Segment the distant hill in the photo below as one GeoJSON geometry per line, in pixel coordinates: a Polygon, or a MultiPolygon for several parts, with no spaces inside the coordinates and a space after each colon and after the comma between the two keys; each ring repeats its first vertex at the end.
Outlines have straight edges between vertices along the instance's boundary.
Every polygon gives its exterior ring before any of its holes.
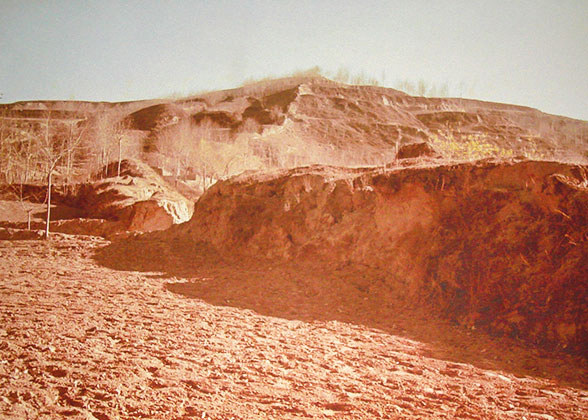
{"type": "MultiPolygon", "coordinates": [[[[261,82],[234,89],[211,92],[186,98],[115,103],[63,101],[29,101],[0,105],[0,113],[4,118],[27,119],[44,118],[50,108],[53,118],[81,120],[90,118],[98,113],[115,111],[124,128],[142,132],[147,151],[157,151],[156,138],[186,121],[196,126],[206,124],[223,133],[223,142],[235,141],[243,133],[252,136],[250,154],[266,160],[265,166],[293,167],[308,164],[326,164],[342,166],[381,165],[394,160],[400,148],[417,143],[425,143],[442,158],[459,161],[490,157],[508,159],[519,156],[535,159],[582,163],[588,159],[588,122],[549,114],[527,107],[457,98],[431,98],[411,96],[395,89],[371,86],[346,85],[320,77],[292,77],[261,82]]],[[[258,169],[243,162],[237,170],[258,169]]]]}

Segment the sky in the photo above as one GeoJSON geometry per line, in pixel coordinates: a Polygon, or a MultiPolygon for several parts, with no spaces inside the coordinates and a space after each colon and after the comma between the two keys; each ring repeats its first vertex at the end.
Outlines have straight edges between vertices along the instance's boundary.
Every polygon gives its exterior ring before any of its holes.
{"type": "Polygon", "coordinates": [[[187,95],[202,91],[237,87],[246,80],[283,75],[317,66],[330,75],[342,69],[378,79],[382,85],[393,87],[400,81],[417,82],[422,79],[430,86],[448,85],[450,95],[530,106],[550,113],[588,120],[588,0],[432,1],[313,0],[236,1],[222,0],[184,1],[0,0],[0,103],[39,99],[67,99],[101,101],[116,101],[187,95]]]}

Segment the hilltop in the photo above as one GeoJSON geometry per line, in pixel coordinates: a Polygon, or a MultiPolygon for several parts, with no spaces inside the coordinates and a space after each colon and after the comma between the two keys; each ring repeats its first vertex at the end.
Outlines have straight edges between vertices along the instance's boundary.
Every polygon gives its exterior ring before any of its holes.
{"type": "Polygon", "coordinates": [[[531,159],[583,162],[588,158],[588,122],[547,114],[527,107],[457,98],[437,98],[415,97],[393,89],[380,87],[347,85],[319,77],[293,77],[256,83],[248,86],[178,99],[112,103],[92,103],[69,101],[32,101],[1,105],[0,111],[12,118],[42,118],[50,108],[54,118],[84,119],[103,111],[116,109],[116,119],[127,130],[139,133],[144,150],[166,154],[160,140],[184,123],[209,127],[209,138],[218,143],[234,143],[247,134],[248,147],[240,151],[243,156],[229,171],[215,176],[231,175],[245,169],[300,166],[310,164],[325,164],[343,166],[384,165],[391,162],[403,147],[417,143],[425,143],[440,156],[447,159],[468,160],[490,157],[510,158],[523,156],[531,159]]]}

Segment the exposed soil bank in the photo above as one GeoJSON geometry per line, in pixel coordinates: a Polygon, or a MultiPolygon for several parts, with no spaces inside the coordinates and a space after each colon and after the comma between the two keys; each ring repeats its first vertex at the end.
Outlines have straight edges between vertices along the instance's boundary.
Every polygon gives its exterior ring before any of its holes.
{"type": "Polygon", "coordinates": [[[296,260],[309,259],[378,269],[385,273],[380,279],[367,280],[361,287],[374,287],[377,280],[380,286],[417,304],[427,303],[459,323],[518,338],[543,346],[561,348],[586,355],[588,344],[587,288],[588,284],[588,193],[585,168],[558,163],[528,161],[508,164],[490,162],[398,170],[347,170],[324,167],[303,168],[271,175],[242,176],[216,185],[207,192],[196,205],[193,220],[166,233],[167,237],[186,234],[195,241],[207,242],[220,249],[249,255],[296,260]]]}

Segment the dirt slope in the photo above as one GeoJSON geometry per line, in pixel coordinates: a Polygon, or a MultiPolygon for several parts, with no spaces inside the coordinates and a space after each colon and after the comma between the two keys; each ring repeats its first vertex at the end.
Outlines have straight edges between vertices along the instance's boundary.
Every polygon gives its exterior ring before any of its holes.
{"type": "MultiPolygon", "coordinates": [[[[347,315],[325,304],[326,288],[311,289],[323,276],[316,267],[258,265],[251,260],[221,260],[218,255],[189,241],[164,242],[152,235],[115,243],[57,235],[51,243],[36,241],[0,241],[0,418],[85,419],[309,419],[418,419],[466,418],[471,419],[582,419],[588,409],[586,365],[569,357],[555,357],[505,341],[494,341],[407,310],[394,312],[377,327],[357,311],[345,321],[338,320],[347,315]],[[283,289],[288,283],[298,291],[283,289]],[[118,271],[106,267],[119,265],[118,271]]],[[[366,305],[367,313],[376,314],[374,305],[366,305]]]]}
{"type": "Polygon", "coordinates": [[[489,162],[398,170],[348,170],[325,167],[302,168],[274,174],[243,176],[215,185],[197,203],[192,221],[167,233],[168,237],[187,235],[194,241],[204,241],[222,250],[273,259],[305,260],[378,269],[380,273],[374,277],[366,270],[366,277],[352,279],[358,289],[369,289],[420,304],[428,303],[437,311],[462,324],[526,340],[538,345],[563,348],[585,354],[588,344],[588,271],[587,168],[556,163],[527,161],[509,164],[489,162]]]}
{"type": "MultiPolygon", "coordinates": [[[[53,243],[6,241],[0,242],[0,312],[4,326],[0,331],[0,413],[7,418],[199,418],[584,418],[588,409],[586,392],[588,333],[588,167],[584,164],[588,150],[588,123],[517,106],[469,100],[413,97],[392,89],[343,85],[320,78],[290,78],[178,100],[127,103],[118,108],[127,127],[142,130],[144,140],[185,120],[231,134],[215,146],[249,132],[242,155],[259,157],[268,172],[244,174],[216,184],[199,199],[189,223],[171,226],[190,218],[191,204],[144,163],[125,161],[120,178],[111,164],[106,179],[79,189],[72,202],[93,220],[57,220],[52,227],[76,234],[119,230],[161,231],[110,242],[56,235],[53,243]]],[[[41,119],[51,107],[56,118],[81,119],[104,106],[40,101],[0,107],[4,118],[41,119]]],[[[38,234],[18,231],[8,224],[0,233],[1,239],[35,239],[38,234]]]]}
{"type": "MultiPolygon", "coordinates": [[[[52,231],[73,234],[86,234],[107,237],[121,232],[130,231],[147,232],[166,229],[173,225],[189,220],[193,210],[193,202],[180,193],[147,165],[141,161],[124,159],[121,163],[121,174],[118,178],[118,162],[113,162],[99,174],[103,177],[93,182],[66,186],[55,186],[52,190],[52,231]]],[[[20,191],[19,186],[10,186],[2,185],[0,189],[0,196],[6,199],[0,201],[0,227],[22,229],[27,229],[27,211],[31,210],[31,228],[35,230],[44,229],[46,206],[44,202],[46,194],[46,187],[42,185],[23,185],[22,202],[18,198],[20,191]]],[[[4,232],[6,237],[13,237],[13,234],[4,232]]]]}
{"type": "Polygon", "coordinates": [[[182,108],[193,122],[211,121],[218,127],[230,130],[235,133],[247,128],[246,121],[253,121],[262,127],[262,142],[279,142],[295,157],[294,162],[343,165],[385,164],[395,156],[398,148],[415,143],[426,143],[446,158],[467,160],[486,157],[505,157],[524,156],[544,160],[585,161],[588,157],[588,123],[564,117],[551,115],[526,107],[456,98],[436,98],[414,97],[393,89],[370,86],[355,86],[338,83],[322,78],[285,78],[266,82],[242,88],[216,92],[198,97],[176,101],[173,105],[174,109],[182,108]]]}
{"type": "MultiPolygon", "coordinates": [[[[257,89],[217,92],[215,99],[221,104],[232,103],[239,104],[244,94],[258,99],[245,109],[239,106],[232,108],[231,129],[237,126],[235,122],[253,118],[272,134],[278,126],[283,135],[334,148],[342,156],[340,160],[355,164],[375,163],[384,164],[395,152],[396,146],[425,141],[450,157],[454,157],[456,144],[474,157],[482,153],[487,157],[498,154],[513,156],[524,155],[545,159],[586,159],[588,150],[588,122],[551,115],[526,107],[464,99],[414,97],[393,89],[370,86],[353,86],[337,83],[321,78],[307,79],[282,79],[268,82],[257,89]]],[[[329,163],[317,160],[313,163],[329,163]]]]}

